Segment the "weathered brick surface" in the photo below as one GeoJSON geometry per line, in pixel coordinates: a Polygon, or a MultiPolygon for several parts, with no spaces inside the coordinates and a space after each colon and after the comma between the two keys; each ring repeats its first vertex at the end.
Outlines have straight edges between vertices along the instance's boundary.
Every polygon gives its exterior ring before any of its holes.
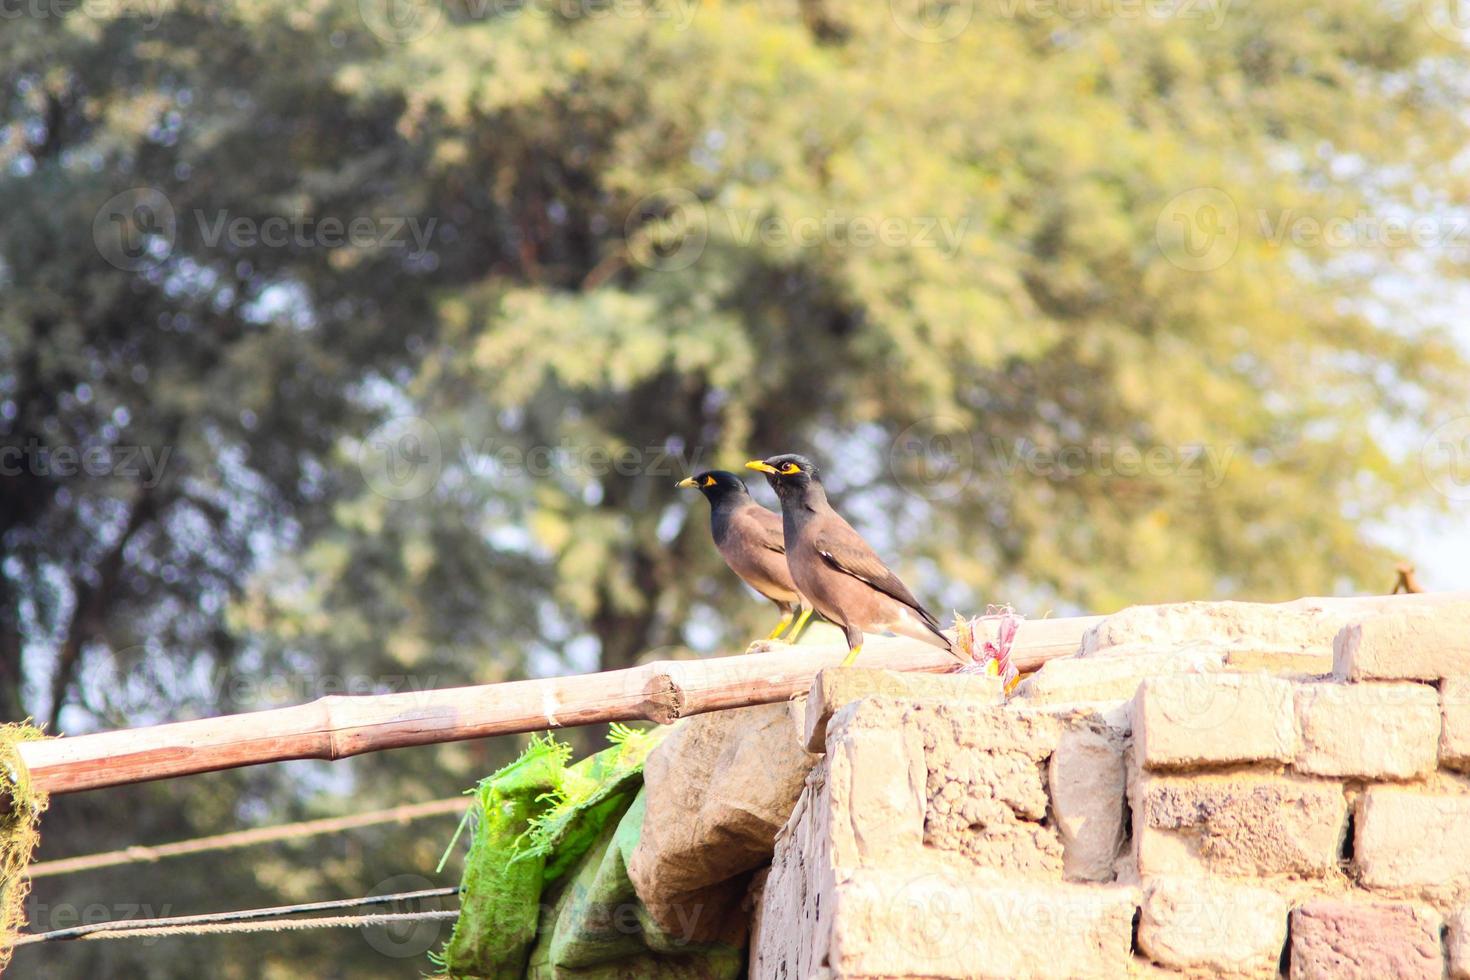
{"type": "Polygon", "coordinates": [[[868,696],[881,694],[904,698],[942,698],[994,705],[1004,700],[1001,678],[975,674],[929,674],[855,668],[837,668],[820,671],[814,680],[806,703],[805,724],[805,745],[808,752],[824,752],[828,724],[834,712],[844,706],[868,696]]]}
{"type": "Polygon", "coordinates": [[[947,871],[889,868],[860,871],[836,887],[835,926],[829,960],[834,975],[842,977],[1017,978],[1102,978],[1128,974],[1133,919],[1137,903],[1137,890],[1112,886],[1042,885],[1021,882],[987,883],[947,871]]]}
{"type": "Polygon", "coordinates": [[[1357,903],[1325,899],[1305,905],[1291,912],[1291,980],[1440,980],[1444,974],[1444,961],[1440,941],[1440,918],[1430,910],[1405,904],[1383,903],[1357,903]]]}
{"type": "Polygon", "coordinates": [[[1131,655],[1058,658],[1047,662],[1040,671],[1023,683],[1019,690],[1024,699],[1039,704],[1123,700],[1131,699],[1145,678],[1184,671],[1193,672],[1223,669],[1223,654],[1219,649],[1178,651],[1162,648],[1148,648],[1153,652],[1137,652],[1131,655]]]}
{"type": "Polygon", "coordinates": [[[1333,668],[1333,655],[1329,646],[1317,649],[1299,650],[1245,646],[1226,650],[1225,659],[1226,669],[1244,671],[1266,671],[1283,675],[1304,676],[1317,676],[1330,674],[1333,668]]]}
{"type": "Polygon", "coordinates": [[[1442,730],[1439,750],[1440,764],[1448,768],[1470,772],[1470,677],[1447,679],[1441,686],[1442,730]]]}
{"type": "Polygon", "coordinates": [[[1310,774],[1371,779],[1403,779],[1421,775],[1436,768],[1440,730],[1439,693],[1430,685],[1406,683],[1371,683],[1353,684],[1325,682],[1296,685],[1295,707],[1302,740],[1293,768],[1310,774]]]}
{"type": "Polygon", "coordinates": [[[1347,621],[1348,613],[1339,605],[1329,610],[1310,599],[1291,603],[1263,604],[1240,602],[1193,602],[1131,607],[1110,616],[1087,633],[1082,642],[1083,653],[1091,654],[1119,644],[1144,642],[1175,648],[1204,642],[1303,650],[1329,647],[1337,630],[1347,621]]]}
{"type": "Polygon", "coordinates": [[[1049,762],[1048,781],[1054,822],[1062,839],[1065,876],[1072,881],[1110,881],[1114,876],[1114,866],[1125,837],[1125,771],[1122,737],[1101,724],[1073,726],[1063,733],[1049,762]]]}
{"type": "Polygon", "coordinates": [[[934,705],[931,710],[915,709],[915,719],[923,734],[926,800],[924,839],[926,846],[960,855],[975,865],[1006,870],[1010,873],[1061,879],[1063,872],[1063,846],[1057,828],[1047,822],[1046,762],[1060,738],[1061,726],[1054,717],[1037,712],[971,706],[948,702],[934,705]]]}
{"type": "Polygon", "coordinates": [[[1262,761],[1288,762],[1293,758],[1297,742],[1292,709],[1292,687],[1289,682],[1263,674],[1219,674],[1181,674],[1150,678],[1139,689],[1134,707],[1134,737],[1140,760],[1147,768],[1178,768],[1217,764],[1262,761]]]}
{"type": "Polygon", "coordinates": [[[1367,887],[1444,898],[1470,892],[1470,795],[1457,788],[1377,786],[1369,786],[1358,799],[1355,822],[1354,861],[1361,882],[1367,887]]]}
{"type": "Polygon", "coordinates": [[[1140,874],[1145,876],[1225,874],[1245,876],[1289,875],[1318,878],[1335,869],[1346,820],[1346,800],[1340,783],[1289,774],[1272,775],[1249,772],[1178,775],[1142,774],[1132,784],[1135,843],[1140,874]]]}
{"type": "Polygon", "coordinates": [[[1146,881],[1138,934],[1139,947],[1154,962],[1177,969],[1222,974],[1275,977],[1286,940],[1289,904],[1286,898],[1274,890],[1206,878],[1159,877],[1146,881]]]}
{"type": "Polygon", "coordinates": [[[1470,980],[1470,904],[1459,908],[1449,919],[1446,940],[1447,952],[1449,963],[1449,976],[1454,980],[1470,980]]]}
{"type": "Polygon", "coordinates": [[[1334,639],[1334,674],[1354,680],[1431,680],[1470,676],[1470,602],[1452,602],[1402,613],[1387,613],[1370,616],[1344,627],[1334,639]]]}

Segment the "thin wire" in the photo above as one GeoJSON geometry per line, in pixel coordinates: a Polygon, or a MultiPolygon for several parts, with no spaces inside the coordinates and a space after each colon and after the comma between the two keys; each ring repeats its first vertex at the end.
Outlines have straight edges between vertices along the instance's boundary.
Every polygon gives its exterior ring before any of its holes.
{"type": "MultiPolygon", "coordinates": [[[[19,937],[13,945],[18,946],[62,939],[86,941],[129,938],[142,938],[229,933],[249,933],[291,931],[319,928],[373,926],[412,921],[447,920],[459,916],[458,910],[432,910],[418,913],[388,913],[347,916],[321,917],[260,922],[228,922],[173,926],[149,926],[133,929],[111,929],[78,936],[58,937],[51,934],[32,934],[19,937]]],[[[141,922],[155,922],[163,920],[137,920],[141,922]]]]}
{"type": "Polygon", "coordinates": [[[471,801],[464,796],[423,803],[410,804],[372,812],[234,832],[156,846],[135,846],[117,850],[42,862],[31,865],[27,872],[32,879],[141,862],[151,862],[166,858],[222,850],[343,831],[383,823],[406,822],[432,816],[456,813],[469,807],[471,801]]]}
{"type": "Polygon", "coordinates": [[[459,891],[458,885],[378,896],[317,902],[257,909],[146,919],[135,919],[89,924],[43,933],[24,934],[16,939],[15,945],[84,938],[95,933],[127,933],[161,927],[174,927],[239,922],[275,918],[293,914],[454,895],[459,891]]]}

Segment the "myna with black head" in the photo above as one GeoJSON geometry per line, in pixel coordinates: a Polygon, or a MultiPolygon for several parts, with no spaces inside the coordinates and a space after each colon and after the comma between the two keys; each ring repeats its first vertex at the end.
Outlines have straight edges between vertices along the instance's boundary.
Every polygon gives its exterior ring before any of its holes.
{"type": "Polygon", "coordinates": [[[890,632],[918,639],[946,650],[964,662],[934,618],[855,530],[831,507],[812,461],[798,454],[784,454],[748,462],[746,466],[764,473],[781,501],[786,557],[796,588],[815,606],[815,610],[844,630],[850,651],[842,666],[849,666],[861,651],[865,632],[890,632]]]}
{"type": "Polygon", "coordinates": [[[699,473],[676,484],[678,488],[697,488],[709,502],[712,535],[717,549],[727,564],[744,582],[779,608],[782,617],[767,639],[776,639],[796,620],[787,640],[794,643],[811,614],[810,608],[805,608],[788,566],[786,556],[781,516],[756,502],[738,475],[725,471],[713,470],[699,473]]]}

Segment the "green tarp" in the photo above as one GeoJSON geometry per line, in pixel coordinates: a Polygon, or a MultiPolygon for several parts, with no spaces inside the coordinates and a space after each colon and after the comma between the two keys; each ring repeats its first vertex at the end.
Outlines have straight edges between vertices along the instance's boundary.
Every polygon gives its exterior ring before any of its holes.
{"type": "Polygon", "coordinates": [[[448,978],[568,980],[733,980],[741,974],[744,950],[719,944],[694,944],[662,932],[645,912],[627,875],[627,863],[639,839],[643,823],[642,765],[663,730],[642,733],[615,725],[609,749],[568,767],[569,749],[549,737],[534,740],[520,759],[478,784],[472,816],[473,830],[463,878],[460,917],[438,961],[448,978]]]}

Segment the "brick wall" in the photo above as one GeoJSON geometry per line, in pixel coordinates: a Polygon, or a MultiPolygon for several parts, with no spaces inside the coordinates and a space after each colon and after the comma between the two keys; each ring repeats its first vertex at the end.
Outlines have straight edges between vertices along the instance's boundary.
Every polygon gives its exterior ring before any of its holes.
{"type": "Polygon", "coordinates": [[[1125,611],[1099,625],[1075,657],[1050,663],[1004,703],[992,686],[908,690],[898,674],[854,682],[823,676],[808,703],[808,747],[823,752],[781,834],[755,912],[752,978],[1220,976],[1227,977],[1470,977],[1470,603],[1456,602],[1336,615],[1322,609],[1199,603],[1125,611]]]}

